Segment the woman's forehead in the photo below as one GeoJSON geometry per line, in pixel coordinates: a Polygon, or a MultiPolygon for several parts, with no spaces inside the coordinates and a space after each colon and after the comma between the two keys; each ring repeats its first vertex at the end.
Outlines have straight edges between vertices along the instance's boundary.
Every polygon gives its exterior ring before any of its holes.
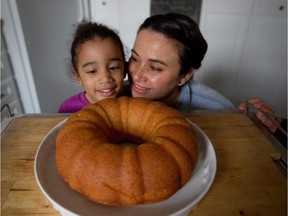
{"type": "Polygon", "coordinates": [[[163,34],[159,33],[149,30],[141,30],[137,35],[135,43],[133,48],[140,56],[145,54],[146,55],[162,58],[166,59],[166,57],[178,58],[178,44],[175,40],[165,37],[163,34]]]}
{"type": "Polygon", "coordinates": [[[162,33],[147,29],[142,29],[144,30],[139,31],[136,38],[136,42],[138,40],[150,40],[154,42],[157,42],[163,44],[168,44],[172,43],[172,46],[175,41],[176,40],[167,37],[163,34],[162,33]]]}

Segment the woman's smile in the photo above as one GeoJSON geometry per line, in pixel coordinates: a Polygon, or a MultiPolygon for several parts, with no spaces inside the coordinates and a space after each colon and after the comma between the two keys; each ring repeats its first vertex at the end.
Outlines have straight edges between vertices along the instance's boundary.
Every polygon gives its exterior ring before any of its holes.
{"type": "Polygon", "coordinates": [[[150,89],[151,88],[148,88],[138,85],[135,83],[133,83],[132,86],[132,88],[134,92],[139,94],[143,94],[147,93],[150,89]]]}

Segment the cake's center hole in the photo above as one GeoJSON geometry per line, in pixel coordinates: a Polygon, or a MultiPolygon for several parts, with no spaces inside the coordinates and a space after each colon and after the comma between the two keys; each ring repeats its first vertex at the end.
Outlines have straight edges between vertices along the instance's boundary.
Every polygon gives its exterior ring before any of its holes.
{"type": "Polygon", "coordinates": [[[133,146],[138,147],[136,146],[140,145],[146,141],[141,138],[136,136],[134,136],[130,134],[121,134],[121,137],[118,137],[118,140],[114,140],[117,142],[113,142],[123,146],[133,146]]]}
{"type": "Polygon", "coordinates": [[[136,147],[144,142],[141,138],[135,137],[122,137],[121,141],[120,139],[118,143],[119,144],[123,146],[134,146],[136,147]]]}
{"type": "Polygon", "coordinates": [[[126,141],[127,140],[119,142],[120,145],[125,146],[135,146],[135,147],[139,145],[139,144],[133,141],[128,140],[126,141]]]}

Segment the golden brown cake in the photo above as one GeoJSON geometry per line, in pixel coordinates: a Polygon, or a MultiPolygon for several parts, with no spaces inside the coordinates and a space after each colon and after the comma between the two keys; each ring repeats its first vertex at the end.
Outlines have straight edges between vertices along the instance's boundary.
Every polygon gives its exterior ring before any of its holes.
{"type": "Polygon", "coordinates": [[[198,150],[193,129],[180,112],[161,103],[142,98],[134,98],[122,97],[115,99],[105,99],[95,104],[91,104],[69,117],[57,136],[56,145],[56,165],[60,175],[67,181],[71,188],[78,191],[91,200],[100,203],[110,205],[132,205],[153,203],[167,199],[182,187],[190,178],[198,158],[198,150]],[[122,144],[128,141],[135,144],[131,145],[122,144]]]}

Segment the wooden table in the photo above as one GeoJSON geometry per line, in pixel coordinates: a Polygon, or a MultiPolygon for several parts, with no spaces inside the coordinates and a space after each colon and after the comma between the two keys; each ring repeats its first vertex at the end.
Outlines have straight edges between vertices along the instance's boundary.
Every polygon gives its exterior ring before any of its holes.
{"type": "MultiPolygon", "coordinates": [[[[196,216],[198,215],[205,216],[214,215],[218,216],[233,215],[264,215],[283,216],[287,215],[287,179],[273,161],[270,155],[276,151],[272,144],[268,140],[248,117],[242,113],[210,112],[194,112],[185,116],[195,123],[207,134],[211,141],[215,150],[217,159],[217,172],[215,180],[211,188],[199,205],[190,215],[196,216]]],[[[59,215],[39,189],[34,176],[34,159],[38,146],[46,134],[58,123],[67,117],[63,115],[48,115],[46,116],[40,115],[15,116],[1,135],[1,208],[2,215],[59,215]]]]}

